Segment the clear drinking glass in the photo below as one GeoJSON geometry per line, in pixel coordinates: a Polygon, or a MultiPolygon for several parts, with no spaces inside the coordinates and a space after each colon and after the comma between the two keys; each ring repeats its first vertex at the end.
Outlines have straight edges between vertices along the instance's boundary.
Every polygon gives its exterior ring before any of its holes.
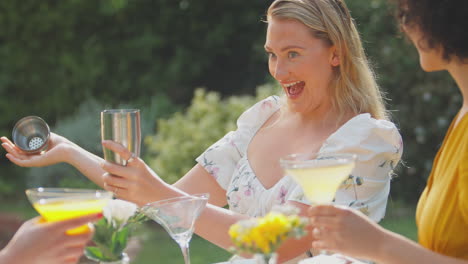
{"type": "MultiPolygon", "coordinates": [[[[141,139],[140,110],[136,109],[110,109],[101,111],[101,140],[111,140],[121,144],[126,147],[136,157],[140,157],[141,139]]],[[[121,165],[126,167],[127,160],[122,158],[116,153],[106,148],[103,147],[104,159],[121,165]]]]}
{"type": "MultiPolygon", "coordinates": [[[[29,200],[35,209],[47,222],[51,222],[69,219],[91,214],[102,212],[103,208],[112,197],[114,193],[103,190],[82,189],[66,188],[41,188],[26,189],[26,194],[29,200]]],[[[89,232],[89,227],[86,225],[81,226],[67,231],[67,234],[74,235],[89,232]]]]}
{"type": "Polygon", "coordinates": [[[192,237],[194,230],[194,225],[196,220],[206,206],[209,196],[208,192],[202,194],[198,194],[167,199],[150,203],[142,207],[142,212],[147,216],[163,226],[173,239],[177,242],[181,249],[184,257],[185,264],[190,264],[189,247],[189,243],[192,237]]]}
{"type": "MultiPolygon", "coordinates": [[[[286,175],[290,176],[301,186],[306,197],[313,205],[324,204],[330,204],[333,200],[338,189],[342,182],[346,180],[355,166],[356,155],[352,154],[336,153],[301,153],[299,154],[292,154],[280,159],[280,164],[286,175]]],[[[321,251],[320,254],[326,254],[326,251],[321,251]]]]}

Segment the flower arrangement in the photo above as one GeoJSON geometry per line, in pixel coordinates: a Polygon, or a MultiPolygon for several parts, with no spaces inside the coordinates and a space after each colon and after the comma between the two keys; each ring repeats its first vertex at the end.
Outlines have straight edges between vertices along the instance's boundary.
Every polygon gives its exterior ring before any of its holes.
{"type": "Polygon", "coordinates": [[[90,259],[103,262],[110,262],[122,260],[126,256],[124,252],[127,245],[128,238],[130,234],[130,228],[132,224],[141,223],[149,219],[144,214],[139,211],[136,204],[122,200],[116,199],[108,202],[108,203],[103,209],[104,218],[95,223],[94,224],[95,233],[92,240],[96,246],[90,246],[85,248],[85,255],[90,259]]]}
{"type": "Polygon", "coordinates": [[[290,206],[275,207],[271,212],[261,218],[255,218],[246,220],[242,220],[231,226],[229,230],[229,234],[235,246],[234,253],[262,254],[266,264],[284,240],[288,238],[300,238],[306,234],[305,227],[308,224],[306,218],[298,216],[299,211],[297,208],[290,206]]]}

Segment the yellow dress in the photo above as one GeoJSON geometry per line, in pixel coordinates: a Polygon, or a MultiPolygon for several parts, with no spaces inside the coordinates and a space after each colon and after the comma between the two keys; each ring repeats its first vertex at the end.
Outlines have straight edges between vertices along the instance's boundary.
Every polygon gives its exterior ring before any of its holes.
{"type": "Polygon", "coordinates": [[[468,114],[465,114],[454,129],[454,121],[453,121],[446,135],[442,145],[434,161],[432,170],[426,187],[419,201],[416,214],[416,220],[418,228],[418,238],[421,245],[435,252],[452,257],[468,260],[468,114]]]}

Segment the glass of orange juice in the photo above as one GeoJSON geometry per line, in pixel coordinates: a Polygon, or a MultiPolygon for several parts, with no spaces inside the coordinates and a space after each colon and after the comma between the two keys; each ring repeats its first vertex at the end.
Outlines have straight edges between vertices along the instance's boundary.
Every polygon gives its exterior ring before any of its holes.
{"type": "MultiPolygon", "coordinates": [[[[102,212],[103,208],[113,196],[112,192],[101,190],[84,189],[64,188],[41,188],[26,189],[26,194],[29,200],[35,209],[47,222],[51,222],[69,219],[91,214],[102,212]]],[[[73,235],[89,232],[89,228],[86,224],[82,226],[68,230],[66,234],[73,235]]]]}

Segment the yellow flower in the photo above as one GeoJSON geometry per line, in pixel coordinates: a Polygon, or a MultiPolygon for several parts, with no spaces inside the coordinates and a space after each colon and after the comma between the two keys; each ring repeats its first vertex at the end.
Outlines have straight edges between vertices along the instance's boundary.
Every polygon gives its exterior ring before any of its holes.
{"type": "Polygon", "coordinates": [[[235,224],[231,226],[229,230],[229,234],[232,239],[236,240],[239,235],[239,231],[240,227],[238,224],[235,224]]]}
{"type": "Polygon", "coordinates": [[[277,212],[271,212],[262,218],[253,219],[240,221],[230,227],[229,234],[234,244],[237,248],[237,251],[251,253],[258,253],[269,254],[275,251],[283,241],[294,234],[303,234],[306,232],[296,232],[304,230],[305,220],[296,215],[289,215],[277,212]]]}

